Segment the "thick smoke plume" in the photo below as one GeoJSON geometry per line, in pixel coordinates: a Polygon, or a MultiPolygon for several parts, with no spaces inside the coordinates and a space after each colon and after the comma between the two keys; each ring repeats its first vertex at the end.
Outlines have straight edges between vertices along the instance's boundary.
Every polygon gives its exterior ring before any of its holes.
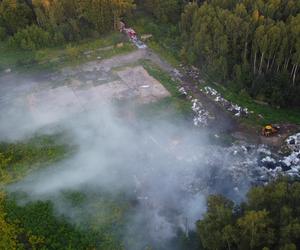
{"type": "MultiPolygon", "coordinates": [[[[153,118],[151,122],[126,115],[128,111],[107,103],[103,103],[75,114],[65,114],[65,118],[58,112],[57,117],[52,113],[47,118],[47,113],[43,114],[42,118],[32,116],[30,110],[24,110],[17,107],[8,109],[2,113],[0,130],[1,140],[14,140],[32,136],[37,131],[41,133],[55,133],[59,131],[68,131],[69,143],[77,146],[77,151],[71,157],[37,172],[29,176],[22,181],[9,187],[13,191],[22,191],[27,193],[32,200],[43,200],[52,199],[56,205],[57,211],[76,221],[80,220],[78,211],[74,210],[60,199],[60,193],[66,191],[87,191],[108,193],[113,196],[123,195],[135,201],[133,212],[127,222],[124,239],[126,242],[126,234],[136,235],[138,239],[130,249],[142,249],[146,241],[152,244],[163,244],[173,238],[180,229],[186,232],[195,228],[195,223],[206,209],[206,198],[208,194],[220,192],[239,201],[243,197],[248,188],[250,180],[250,167],[246,166],[245,152],[235,152],[235,150],[213,145],[208,138],[208,130],[192,127],[190,122],[175,123],[153,118]],[[240,164],[244,164],[243,168],[237,168],[240,164]]],[[[87,202],[85,213],[93,213],[87,202]]]]}

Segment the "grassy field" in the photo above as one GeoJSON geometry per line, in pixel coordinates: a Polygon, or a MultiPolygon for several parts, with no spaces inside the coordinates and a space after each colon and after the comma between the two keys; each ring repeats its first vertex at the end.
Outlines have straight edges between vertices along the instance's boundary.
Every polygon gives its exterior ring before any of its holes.
{"type": "Polygon", "coordinates": [[[191,103],[183,96],[179,93],[178,88],[178,83],[171,78],[170,75],[165,72],[156,65],[150,61],[146,60],[142,60],[141,63],[150,75],[156,79],[170,92],[171,96],[164,99],[155,103],[145,105],[141,108],[143,114],[145,114],[148,118],[153,116],[167,118],[177,119],[181,119],[187,117],[191,114],[191,103]]]}
{"type": "Polygon", "coordinates": [[[63,135],[44,135],[42,136],[35,136],[30,139],[11,143],[5,142],[0,142],[0,186],[16,181],[27,175],[31,172],[41,167],[43,167],[62,159],[76,149],[59,141],[59,138],[63,135]]]}
{"type": "Polygon", "coordinates": [[[7,43],[4,42],[0,43],[0,70],[4,70],[8,68],[15,70],[27,72],[27,71],[49,69],[47,70],[53,69],[54,70],[64,66],[75,65],[91,60],[108,58],[118,54],[129,52],[134,50],[135,48],[126,38],[125,36],[119,33],[111,33],[111,34],[95,39],[91,39],[83,40],[77,43],[67,44],[61,47],[41,49],[36,51],[28,51],[13,49],[8,47],[7,43]]]}

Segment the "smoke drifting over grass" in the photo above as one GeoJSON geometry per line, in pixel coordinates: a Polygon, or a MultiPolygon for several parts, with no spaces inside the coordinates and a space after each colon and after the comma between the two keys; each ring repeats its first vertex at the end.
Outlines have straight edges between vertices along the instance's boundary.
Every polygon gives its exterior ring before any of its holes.
{"type": "MultiPolygon", "coordinates": [[[[15,108],[6,110],[1,116],[1,120],[5,121],[0,127],[1,140],[21,139],[32,135],[38,130],[42,133],[55,133],[59,131],[68,131],[69,143],[78,147],[77,152],[70,157],[45,169],[35,172],[20,182],[10,186],[10,191],[21,191],[27,193],[31,200],[53,200],[58,212],[70,218],[75,222],[80,223],[83,217],[97,213],[97,208],[92,205],[96,201],[89,197],[79,208],[67,202],[60,194],[68,191],[78,191],[86,194],[91,193],[105,193],[117,201],[121,197],[130,204],[126,218],[126,224],[122,233],[123,240],[128,249],[142,249],[148,244],[155,244],[161,246],[176,236],[179,229],[184,232],[195,229],[195,223],[206,209],[205,199],[207,195],[216,192],[225,194],[237,200],[241,199],[248,188],[251,176],[251,166],[246,166],[245,154],[233,154],[233,149],[225,148],[211,144],[206,133],[210,131],[191,127],[191,123],[174,123],[155,118],[150,122],[128,116],[126,107],[122,108],[103,103],[79,113],[65,113],[63,119],[61,112],[48,114],[44,112],[41,119],[32,116],[30,110],[15,108]],[[134,239],[134,242],[127,242],[127,238],[134,239]]],[[[103,213],[110,213],[109,209],[105,208],[103,213]]]]}

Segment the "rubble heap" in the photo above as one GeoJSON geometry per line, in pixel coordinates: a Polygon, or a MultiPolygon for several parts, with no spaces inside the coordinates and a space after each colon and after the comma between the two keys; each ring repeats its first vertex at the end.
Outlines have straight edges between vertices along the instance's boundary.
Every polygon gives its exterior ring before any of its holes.
{"type": "Polygon", "coordinates": [[[300,133],[297,133],[297,134],[290,136],[286,141],[288,147],[291,151],[290,155],[286,156],[282,161],[284,164],[290,168],[291,168],[289,172],[293,175],[298,174],[299,174],[300,170],[300,133]]]}
{"type": "Polygon", "coordinates": [[[209,117],[209,113],[204,109],[202,104],[198,99],[194,99],[190,102],[192,102],[192,109],[195,114],[193,121],[195,126],[202,127],[206,127],[208,124],[209,117]]]}
{"type": "Polygon", "coordinates": [[[245,108],[238,106],[238,105],[231,102],[222,97],[220,93],[214,89],[208,86],[207,86],[202,89],[202,90],[205,94],[209,96],[214,98],[214,101],[220,104],[227,110],[237,117],[246,116],[250,113],[249,112],[247,108],[245,108]]]}

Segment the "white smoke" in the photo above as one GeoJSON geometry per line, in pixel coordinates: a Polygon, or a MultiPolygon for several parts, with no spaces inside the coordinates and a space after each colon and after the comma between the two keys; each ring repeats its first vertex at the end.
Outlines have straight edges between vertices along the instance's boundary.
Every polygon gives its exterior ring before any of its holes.
{"type": "MultiPolygon", "coordinates": [[[[206,134],[210,131],[192,127],[191,123],[174,123],[153,118],[151,122],[140,119],[127,119],[119,109],[109,104],[102,104],[79,113],[66,113],[64,117],[59,111],[56,118],[53,111],[48,117],[47,112],[42,114],[42,120],[32,116],[30,110],[20,109],[22,104],[17,107],[2,109],[1,117],[0,136],[1,140],[18,140],[33,135],[37,131],[50,133],[59,130],[67,131],[72,139],[70,143],[78,147],[77,152],[67,159],[32,174],[20,182],[11,186],[10,190],[26,192],[34,200],[43,199],[53,199],[58,211],[73,219],[78,218],[78,213],[58,199],[60,193],[67,190],[80,191],[93,190],[93,192],[107,192],[113,195],[122,193],[135,200],[134,213],[130,217],[124,237],[134,229],[134,234],[144,234],[146,239],[153,244],[170,240],[175,237],[178,230],[186,231],[195,229],[195,223],[206,209],[206,203],[205,199],[209,193],[220,192],[238,198],[242,197],[248,188],[250,179],[249,175],[250,169],[246,167],[239,173],[232,174],[232,166],[241,165],[241,160],[244,156],[232,155],[232,151],[218,146],[212,145],[206,134]],[[235,188],[240,187],[240,192],[235,188]]],[[[142,243],[137,241],[135,246],[130,246],[130,249],[140,249],[142,243]]],[[[17,99],[18,95],[12,95],[12,102],[17,99]]]]}

